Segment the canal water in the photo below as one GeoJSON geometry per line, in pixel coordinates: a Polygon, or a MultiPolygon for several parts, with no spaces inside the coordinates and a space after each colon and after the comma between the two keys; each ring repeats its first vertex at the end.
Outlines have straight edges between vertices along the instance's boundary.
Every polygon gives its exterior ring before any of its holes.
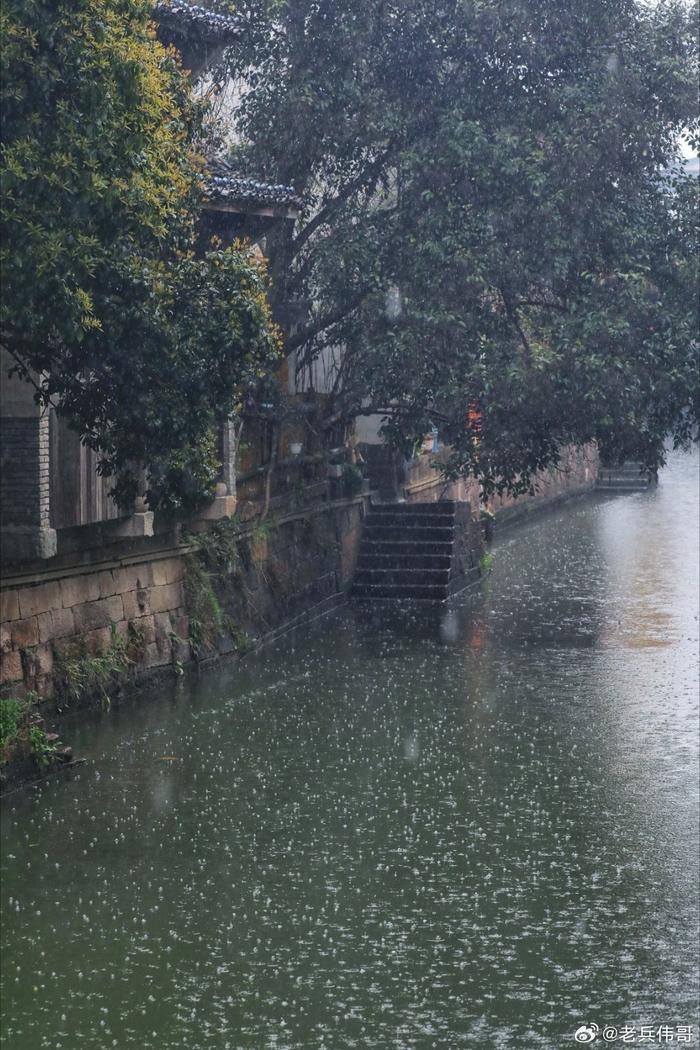
{"type": "Polygon", "coordinates": [[[2,811],[4,1036],[6,1049],[291,1050],[506,1048],[516,1050],[567,1047],[581,1026],[617,1027],[617,1046],[653,1032],[655,1042],[697,1044],[698,824],[698,457],[673,456],[657,488],[644,494],[584,499],[504,533],[493,548],[493,571],[485,585],[440,616],[367,617],[351,608],[244,662],[144,690],[143,702],[124,705],[73,729],[72,742],[89,761],[76,775],[8,796],[2,811]]]}

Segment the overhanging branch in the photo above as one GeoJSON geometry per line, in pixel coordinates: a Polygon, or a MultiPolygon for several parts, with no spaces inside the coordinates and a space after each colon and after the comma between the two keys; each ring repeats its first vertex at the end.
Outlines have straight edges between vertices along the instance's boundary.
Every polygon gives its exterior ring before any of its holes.
{"type": "Polygon", "coordinates": [[[329,219],[338,206],[346,201],[357,191],[363,188],[373,189],[384,166],[387,162],[394,147],[393,141],[386,150],[365,168],[361,174],[351,181],[334,197],[323,206],[292,241],[291,248],[292,258],[296,257],[313,233],[329,219]]]}
{"type": "Polygon", "coordinates": [[[346,318],[360,306],[362,302],[372,289],[372,286],[365,286],[350,300],[334,309],[322,314],[312,322],[296,332],[287,339],[284,349],[287,356],[293,351],[311,340],[324,331],[346,318]]]}

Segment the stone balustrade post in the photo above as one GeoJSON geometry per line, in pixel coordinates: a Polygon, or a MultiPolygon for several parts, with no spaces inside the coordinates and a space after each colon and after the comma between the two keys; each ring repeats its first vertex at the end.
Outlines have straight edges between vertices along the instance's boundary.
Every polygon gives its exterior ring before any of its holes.
{"type": "MultiPolygon", "coordinates": [[[[235,464],[238,442],[235,417],[231,415],[224,418],[221,422],[221,446],[222,464],[220,478],[216,486],[214,498],[208,506],[198,513],[197,520],[206,521],[216,520],[234,515],[237,506],[236,487],[236,468],[235,464]]],[[[192,523],[196,529],[196,521],[192,523]]]]}
{"type": "Polygon", "coordinates": [[[139,466],[138,473],[137,492],[132,513],[119,527],[116,534],[125,538],[153,536],[154,513],[149,510],[146,495],[148,487],[147,469],[143,466],[139,466]]]}

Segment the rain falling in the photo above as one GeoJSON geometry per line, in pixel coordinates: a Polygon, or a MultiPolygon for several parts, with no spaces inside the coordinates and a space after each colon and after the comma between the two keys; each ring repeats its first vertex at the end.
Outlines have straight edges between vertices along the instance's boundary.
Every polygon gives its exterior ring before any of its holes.
{"type": "Polygon", "coordinates": [[[71,739],[88,762],[71,775],[8,795],[3,805],[3,999],[7,1050],[135,1048],[173,1050],[495,1047],[522,1050],[568,1045],[579,1026],[669,1025],[674,1034],[697,1023],[696,957],[698,856],[697,681],[697,455],[673,457],[655,489],[626,496],[590,496],[500,535],[488,581],[439,614],[367,614],[351,607],[238,664],[226,664],[153,689],[150,697],[74,723],[71,739]]]}

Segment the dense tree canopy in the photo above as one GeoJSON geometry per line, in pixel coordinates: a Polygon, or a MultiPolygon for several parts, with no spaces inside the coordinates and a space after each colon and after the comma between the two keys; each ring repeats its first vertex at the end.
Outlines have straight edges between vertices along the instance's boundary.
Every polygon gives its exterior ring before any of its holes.
{"type": "Polygon", "coordinates": [[[242,43],[229,53],[231,74],[242,85],[234,155],[241,165],[295,186],[307,200],[305,219],[292,233],[280,231],[273,249],[275,288],[281,298],[312,301],[310,320],[286,343],[304,365],[332,345],[346,347],[332,412],[348,418],[377,406],[390,406],[389,434],[406,449],[436,420],[453,444],[452,470],[477,473],[486,487],[528,488],[533,471],[555,462],[561,443],[597,440],[605,456],[641,458],[651,469],[661,461],[666,438],[687,443],[697,422],[696,185],[678,170],[679,136],[697,133],[697,42],[689,5],[669,0],[652,5],[630,0],[451,0],[438,4],[389,0],[244,0],[236,5],[249,27],[242,43]],[[478,443],[465,423],[469,404],[482,412],[478,443]]]}
{"type": "Polygon", "coordinates": [[[103,452],[103,470],[116,475],[117,494],[127,499],[133,491],[136,463],[148,463],[162,500],[177,504],[202,492],[215,476],[210,437],[215,422],[267,372],[278,350],[267,304],[265,274],[243,246],[194,253],[201,180],[196,150],[203,115],[176,56],[157,43],[150,19],[152,5],[142,0],[7,0],[0,15],[2,54],[2,340],[23,375],[39,375],[40,398],[54,402],[89,444],[103,452]]]}
{"type": "MultiPolygon", "coordinates": [[[[311,315],[285,344],[303,369],[328,347],[345,347],[329,414],[336,419],[388,406],[390,436],[406,450],[436,421],[453,445],[452,470],[477,473],[486,486],[528,487],[533,470],[554,462],[561,443],[597,440],[605,454],[659,463],[667,436],[687,442],[697,422],[696,186],[678,170],[678,135],[697,132],[697,44],[688,7],[680,0],[579,0],[452,0],[430,5],[418,0],[241,0],[235,5],[246,29],[228,53],[230,75],[239,80],[234,157],[247,173],[294,185],[307,201],[303,221],[269,235],[275,297],[312,303],[311,315]],[[478,443],[466,423],[469,405],[482,413],[478,443]]],[[[211,427],[272,367],[276,342],[266,303],[266,276],[242,247],[194,253],[200,178],[196,154],[203,119],[176,56],[156,43],[147,0],[8,0],[2,11],[2,339],[22,371],[40,376],[41,397],[54,400],[88,442],[99,449],[125,498],[133,488],[134,464],[148,461],[161,498],[176,503],[212,480],[211,427]]]]}

